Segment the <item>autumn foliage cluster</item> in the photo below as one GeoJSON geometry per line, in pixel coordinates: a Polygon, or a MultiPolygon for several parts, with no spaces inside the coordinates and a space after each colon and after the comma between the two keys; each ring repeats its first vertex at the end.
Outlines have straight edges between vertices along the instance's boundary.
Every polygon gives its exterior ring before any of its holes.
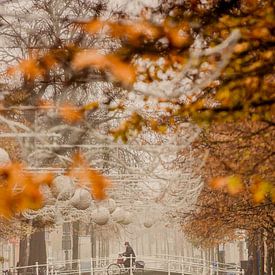
{"type": "MultiPolygon", "coordinates": [[[[20,163],[11,163],[0,166],[0,179],[1,177],[0,192],[1,201],[0,204],[0,214],[6,218],[11,218],[21,213],[26,210],[32,209],[33,210],[37,210],[44,206],[44,198],[41,187],[43,185],[47,185],[50,187],[54,179],[54,174],[50,173],[41,173],[37,174],[31,173],[20,163]]],[[[106,190],[110,185],[109,181],[97,171],[91,168],[85,159],[80,154],[76,154],[73,159],[73,162],[69,168],[67,174],[76,181],[77,188],[84,187],[89,189],[94,200],[102,200],[106,198],[106,190]]]]}
{"type": "Polygon", "coordinates": [[[27,209],[38,209],[42,207],[43,199],[42,193],[39,189],[41,184],[50,184],[52,180],[52,175],[48,174],[36,175],[32,175],[31,173],[27,173],[22,165],[18,163],[12,163],[12,164],[1,166],[0,170],[1,180],[0,193],[1,191],[1,201],[0,208],[1,214],[7,217],[12,217],[15,213],[23,211],[27,209]]]}

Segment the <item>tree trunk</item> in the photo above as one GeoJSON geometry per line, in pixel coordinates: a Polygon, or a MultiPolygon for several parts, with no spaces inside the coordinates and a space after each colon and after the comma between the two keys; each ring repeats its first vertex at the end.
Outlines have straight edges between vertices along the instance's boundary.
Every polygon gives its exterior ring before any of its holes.
{"type": "Polygon", "coordinates": [[[35,265],[36,261],[37,262],[40,264],[46,264],[47,260],[46,248],[45,235],[45,229],[38,231],[33,233],[30,237],[29,254],[28,265],[35,265]]]}
{"type": "MultiPolygon", "coordinates": [[[[24,239],[20,239],[19,250],[19,259],[18,266],[20,267],[29,265],[28,264],[28,238],[26,235],[24,239]]],[[[25,275],[27,271],[28,270],[24,269],[22,271],[21,269],[19,273],[18,271],[18,274],[22,274],[25,275]]]]}
{"type": "Polygon", "coordinates": [[[28,239],[26,235],[24,239],[20,239],[19,250],[19,266],[27,266],[28,264],[28,249],[27,251],[28,245],[28,239]]]}
{"type": "MultiPolygon", "coordinates": [[[[95,259],[96,257],[96,243],[95,243],[96,241],[94,229],[94,225],[92,223],[91,225],[91,258],[95,259]]],[[[93,261],[93,267],[95,267],[95,261],[93,261]]],[[[94,271],[94,268],[93,269],[94,271]]]]}
{"type": "Polygon", "coordinates": [[[265,265],[265,254],[264,241],[263,237],[264,238],[263,234],[261,234],[260,239],[260,264],[259,268],[260,272],[260,275],[264,275],[265,265]]]}
{"type": "Polygon", "coordinates": [[[272,253],[268,246],[267,247],[267,253],[266,257],[267,269],[267,274],[273,274],[271,273],[272,271],[272,257],[271,259],[272,253]]]}
{"type": "Polygon", "coordinates": [[[106,256],[109,257],[110,255],[110,248],[109,237],[106,241],[106,256]]]}
{"type": "Polygon", "coordinates": [[[271,256],[272,262],[272,267],[273,275],[275,275],[275,250],[274,245],[273,243],[272,254],[272,258],[271,256]]]}
{"type": "Polygon", "coordinates": [[[257,245],[253,244],[253,275],[258,275],[258,256],[257,245]]]}
{"type": "Polygon", "coordinates": [[[78,267],[77,259],[79,259],[79,231],[80,223],[79,221],[75,221],[74,223],[73,221],[73,245],[72,258],[73,262],[72,267],[73,269],[77,269],[78,267]]]}

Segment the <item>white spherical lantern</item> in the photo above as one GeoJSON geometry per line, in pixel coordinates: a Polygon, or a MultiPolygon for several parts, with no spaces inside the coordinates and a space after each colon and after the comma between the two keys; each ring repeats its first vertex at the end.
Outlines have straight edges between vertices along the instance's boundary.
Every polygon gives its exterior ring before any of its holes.
{"type": "Polygon", "coordinates": [[[125,210],[124,217],[123,221],[117,223],[119,223],[125,225],[127,225],[131,223],[132,223],[132,214],[130,212],[126,211],[125,210]]]}
{"type": "Polygon", "coordinates": [[[116,208],[114,212],[113,212],[111,216],[112,216],[112,218],[115,222],[119,223],[123,222],[123,221],[125,217],[125,210],[119,207],[117,208],[116,208]]]}
{"type": "Polygon", "coordinates": [[[91,215],[92,219],[92,221],[99,225],[104,225],[109,221],[110,215],[109,210],[107,208],[103,207],[98,207],[97,209],[93,210],[91,215]]]}
{"type": "Polygon", "coordinates": [[[158,214],[154,211],[152,211],[152,210],[148,208],[149,209],[145,210],[144,215],[144,219],[143,223],[144,227],[149,228],[153,226],[155,224],[157,217],[158,214]]]}
{"type": "Polygon", "coordinates": [[[81,188],[77,188],[73,196],[70,200],[70,204],[76,208],[77,209],[82,210],[86,210],[91,204],[92,198],[90,193],[88,190],[81,188]]]}
{"type": "Polygon", "coordinates": [[[144,227],[148,228],[152,227],[154,223],[153,220],[149,220],[149,219],[145,221],[144,220],[143,226],[144,224],[144,227]]]}
{"type": "Polygon", "coordinates": [[[62,176],[59,176],[54,179],[51,187],[52,193],[54,196],[54,197],[59,199],[60,200],[67,200],[71,198],[74,193],[75,189],[75,187],[73,181],[70,177],[61,175],[62,176]]]}
{"type": "Polygon", "coordinates": [[[9,164],[11,161],[8,153],[4,149],[0,148],[0,166],[3,166],[9,164]]]}

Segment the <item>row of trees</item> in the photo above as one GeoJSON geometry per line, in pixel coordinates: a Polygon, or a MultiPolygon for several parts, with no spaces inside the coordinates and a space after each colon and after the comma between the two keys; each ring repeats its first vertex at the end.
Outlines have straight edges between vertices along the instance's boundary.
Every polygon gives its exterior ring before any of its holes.
{"type": "MultiPolygon", "coordinates": [[[[199,153],[206,150],[209,154],[203,170],[203,176],[206,184],[200,195],[194,210],[187,213],[183,211],[178,213],[182,218],[182,223],[184,231],[198,246],[209,247],[242,237],[247,239],[249,255],[253,256],[253,274],[271,274],[275,274],[274,243],[274,230],[275,226],[274,205],[274,110],[274,54],[268,62],[258,55],[266,51],[275,51],[271,42],[274,38],[272,31],[273,27],[264,19],[270,12],[274,13],[274,7],[270,2],[244,1],[239,1],[239,10],[235,9],[237,2],[231,1],[228,6],[224,3],[211,10],[215,12],[215,31],[211,29],[215,35],[219,28],[224,34],[231,28],[239,27],[248,19],[250,23],[241,26],[242,36],[235,48],[235,52],[230,62],[220,77],[221,88],[213,94],[207,90],[205,94],[208,100],[220,100],[221,104],[209,106],[201,112],[195,114],[196,119],[202,120],[201,114],[206,114],[207,120],[210,116],[210,125],[202,133],[199,140],[194,143],[193,148],[199,153]],[[262,26],[265,30],[267,36],[256,32],[261,30],[255,27],[254,23],[262,26]],[[256,105],[266,100],[270,102],[266,104],[256,105]],[[193,230],[194,226],[198,230],[193,230]],[[228,8],[225,12],[224,8],[228,8]]],[[[269,18],[274,20],[274,15],[269,18]]]]}
{"type": "Polygon", "coordinates": [[[183,213],[184,222],[183,225],[185,233],[195,241],[199,246],[214,246],[217,244],[236,239],[241,236],[248,238],[249,255],[254,255],[255,266],[257,266],[257,255],[261,254],[261,272],[263,272],[265,258],[268,274],[272,274],[271,271],[274,266],[274,201],[266,194],[271,191],[269,185],[274,182],[273,161],[274,163],[274,152],[272,155],[272,141],[274,134],[274,128],[267,124],[258,122],[246,122],[240,124],[234,123],[228,123],[221,126],[215,125],[215,132],[205,132],[202,137],[203,140],[194,146],[199,146],[200,150],[209,150],[209,155],[207,164],[204,169],[205,176],[205,181],[211,184],[204,187],[197,203],[197,208],[190,213],[183,213]],[[229,176],[229,186],[221,192],[220,190],[213,190],[213,177],[223,177],[214,180],[214,184],[217,182],[222,181],[229,176]],[[242,178],[243,185],[240,185],[240,178],[242,178]],[[195,225],[198,230],[194,231],[193,229],[195,225]],[[237,175],[237,178],[233,178],[232,175],[237,175]]]}

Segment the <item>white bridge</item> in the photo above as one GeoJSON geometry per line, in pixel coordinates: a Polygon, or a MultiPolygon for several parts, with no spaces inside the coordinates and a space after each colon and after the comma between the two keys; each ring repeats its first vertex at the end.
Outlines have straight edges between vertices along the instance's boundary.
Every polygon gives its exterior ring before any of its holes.
{"type": "Polygon", "coordinates": [[[244,274],[244,271],[237,265],[214,262],[210,262],[203,259],[178,256],[165,255],[149,256],[144,256],[138,255],[137,261],[143,261],[145,264],[144,268],[136,267],[130,258],[130,268],[125,268],[121,265],[116,265],[117,259],[113,257],[105,258],[80,259],[72,261],[49,261],[45,264],[41,264],[37,263],[31,266],[13,267],[6,271],[2,271],[10,275],[14,274],[19,275],[69,275],[73,274],[92,275],[100,275],[131,274],[129,275],[138,274],[144,274],[153,275],[162,274],[175,275],[179,274],[184,275],[233,275],[244,274]]]}

